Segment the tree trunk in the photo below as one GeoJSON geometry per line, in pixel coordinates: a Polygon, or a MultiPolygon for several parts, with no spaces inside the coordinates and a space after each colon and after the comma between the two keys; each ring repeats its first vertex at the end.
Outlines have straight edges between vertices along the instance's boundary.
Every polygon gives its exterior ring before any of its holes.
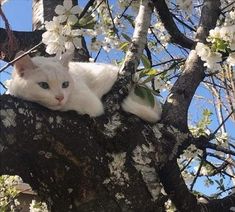
{"type": "MultiPolygon", "coordinates": [[[[103,117],[96,119],[91,119],[86,116],[80,116],[73,112],[54,112],[33,103],[29,103],[9,96],[5,95],[1,97],[1,135],[0,139],[1,149],[0,160],[1,158],[0,174],[15,174],[21,176],[25,182],[29,183],[33,188],[51,207],[51,211],[147,211],[161,211],[162,207],[158,201],[153,201],[154,197],[146,183],[143,181],[143,177],[136,167],[131,154],[137,145],[149,145],[147,140],[155,135],[151,132],[151,128],[147,125],[143,125],[141,121],[135,118],[126,119],[123,115],[116,113],[112,120],[107,120],[103,117]],[[99,128],[102,124],[103,129],[99,128]]],[[[152,182],[155,186],[156,191],[159,186],[155,178],[156,182],[152,182]]]]}

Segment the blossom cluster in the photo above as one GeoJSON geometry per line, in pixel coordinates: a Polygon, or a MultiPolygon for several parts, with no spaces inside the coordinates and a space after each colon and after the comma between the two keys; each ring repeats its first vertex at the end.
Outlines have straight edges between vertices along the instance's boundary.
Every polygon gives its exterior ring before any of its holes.
{"type": "Polygon", "coordinates": [[[46,31],[42,36],[42,42],[47,45],[46,50],[47,54],[55,54],[59,56],[64,52],[67,50],[74,50],[75,46],[77,48],[81,47],[81,39],[78,37],[82,35],[82,34],[80,29],[73,29],[72,27],[77,23],[78,19],[76,15],[80,13],[81,11],[80,7],[77,5],[78,6],[73,6],[71,0],[64,0],[63,5],[58,5],[55,9],[55,13],[59,16],[55,16],[52,21],[46,21],[45,23],[45,27],[46,31]]]}
{"type": "Polygon", "coordinates": [[[109,11],[110,9],[105,1],[96,1],[97,7],[96,12],[99,14],[95,14],[95,11],[89,10],[86,18],[79,20],[78,17],[82,10],[78,5],[73,6],[71,0],[64,0],[63,5],[58,5],[55,9],[55,13],[58,15],[54,17],[52,21],[45,21],[45,27],[46,31],[43,35],[42,41],[46,46],[46,52],[49,54],[55,54],[59,56],[67,50],[72,51],[76,48],[81,48],[81,36],[90,36],[90,49],[94,51],[98,51],[102,47],[105,51],[109,52],[113,48],[119,47],[120,43],[120,39],[118,35],[116,26],[119,28],[124,28],[124,26],[121,22],[120,18],[116,17],[115,18],[111,17],[109,11]]]}
{"type": "Polygon", "coordinates": [[[11,210],[12,211],[16,211],[13,209],[20,205],[19,201],[16,198],[19,193],[16,188],[15,186],[22,182],[22,179],[18,176],[1,175],[0,178],[0,211],[8,211],[10,208],[11,210]]]}
{"type": "Polygon", "coordinates": [[[33,199],[30,205],[29,210],[31,212],[48,212],[48,209],[46,203],[42,202],[38,202],[34,200],[33,199]]]}
{"type": "Polygon", "coordinates": [[[208,44],[198,43],[195,49],[197,53],[204,62],[204,66],[206,66],[210,72],[218,71],[222,69],[222,63],[225,63],[231,66],[235,66],[235,14],[235,10],[231,10],[227,15],[223,24],[223,25],[215,27],[214,29],[210,30],[208,38],[207,37],[208,44]]]}
{"type": "Polygon", "coordinates": [[[105,51],[109,52],[112,48],[116,48],[119,47],[120,43],[119,34],[118,36],[117,26],[118,28],[122,28],[124,27],[119,18],[118,16],[114,18],[110,16],[111,8],[107,8],[109,7],[106,2],[101,0],[97,0],[97,5],[99,5],[100,6],[96,9],[100,17],[100,19],[96,21],[96,25],[95,25],[94,29],[86,30],[86,35],[90,36],[92,37],[91,42],[91,50],[95,50],[96,51],[100,49],[102,47],[105,51]]]}
{"type": "Polygon", "coordinates": [[[161,51],[168,46],[170,40],[170,36],[166,30],[164,26],[164,25],[159,18],[158,18],[156,23],[152,25],[151,31],[150,28],[148,33],[151,34],[152,32],[156,35],[159,40],[161,44],[162,45],[157,45],[157,43],[153,42],[154,43],[149,42],[148,44],[151,51],[155,51],[159,53],[161,51]]]}

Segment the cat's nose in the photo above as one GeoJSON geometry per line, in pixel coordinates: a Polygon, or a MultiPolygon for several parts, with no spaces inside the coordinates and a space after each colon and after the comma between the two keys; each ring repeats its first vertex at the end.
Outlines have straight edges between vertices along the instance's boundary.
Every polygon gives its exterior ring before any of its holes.
{"type": "Polygon", "coordinates": [[[60,102],[64,99],[64,96],[63,95],[59,95],[54,97],[60,102]]]}

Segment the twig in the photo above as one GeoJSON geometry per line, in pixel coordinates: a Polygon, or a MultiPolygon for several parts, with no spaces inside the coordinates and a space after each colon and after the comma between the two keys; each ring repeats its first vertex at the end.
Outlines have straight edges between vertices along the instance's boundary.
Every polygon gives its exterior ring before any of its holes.
{"type": "Polygon", "coordinates": [[[86,13],[93,4],[94,4],[95,0],[90,0],[86,5],[81,13],[78,18],[79,19],[81,19],[86,13]]]}
{"type": "Polygon", "coordinates": [[[133,0],[131,0],[126,7],[120,16],[118,16],[118,19],[121,19],[124,15],[127,10],[130,6],[132,4],[133,0]]]}
{"type": "Polygon", "coordinates": [[[223,121],[217,128],[210,136],[212,138],[214,138],[216,133],[219,131],[219,130],[225,123],[230,117],[234,112],[234,111],[233,109],[230,113],[223,121]]]}
{"type": "Polygon", "coordinates": [[[200,137],[193,140],[192,141],[193,144],[195,144],[195,146],[202,150],[205,150],[207,148],[223,152],[223,153],[228,154],[235,156],[235,151],[233,151],[229,149],[227,149],[221,146],[217,145],[213,143],[209,143],[208,141],[214,138],[211,138],[211,136],[207,137],[203,136],[200,137]]]}
{"type": "Polygon", "coordinates": [[[102,49],[102,46],[101,46],[94,60],[95,63],[96,61],[97,60],[100,53],[102,49]]]}
{"type": "Polygon", "coordinates": [[[232,186],[232,187],[225,189],[222,191],[218,193],[217,192],[217,196],[219,196],[223,193],[228,191],[231,190],[235,189],[235,186],[232,186]]]}
{"type": "Polygon", "coordinates": [[[150,30],[152,34],[157,41],[164,49],[171,58],[174,59],[174,58],[164,45],[162,44],[160,40],[159,40],[154,32],[150,26],[150,30]]]}
{"type": "Polygon", "coordinates": [[[172,62],[176,63],[177,62],[174,62],[178,60],[177,64],[178,63],[185,61],[186,60],[182,58],[176,59],[178,58],[173,58],[175,59],[171,59],[160,63],[158,63],[151,66],[154,67],[164,65],[170,62],[172,62]]]}
{"type": "Polygon", "coordinates": [[[92,11],[92,13],[96,11],[104,1],[105,0],[102,0],[92,11]]]}
{"type": "Polygon", "coordinates": [[[192,159],[191,157],[187,163],[186,163],[184,167],[181,168],[180,172],[183,172],[189,165],[192,161],[193,160],[193,156],[192,159]]]}
{"type": "Polygon", "coordinates": [[[170,14],[179,22],[187,28],[192,31],[196,32],[196,29],[193,28],[184,22],[175,15],[172,13],[170,14]]]}
{"type": "Polygon", "coordinates": [[[204,80],[202,82],[206,84],[215,85],[217,87],[221,88],[222,89],[226,89],[226,88],[220,85],[213,82],[208,81],[204,80]]]}
{"type": "Polygon", "coordinates": [[[118,29],[117,29],[115,24],[114,21],[111,11],[110,7],[109,2],[110,1],[106,0],[106,2],[109,14],[110,17],[113,25],[113,29],[119,40],[120,38],[120,37],[118,33],[118,29]]]}
{"type": "MultiPolygon", "coordinates": [[[[9,23],[3,11],[2,10],[1,3],[0,5],[0,16],[4,22],[5,24],[5,29],[7,34],[8,40],[8,44],[7,44],[9,48],[9,51],[14,51],[12,50],[16,49],[17,45],[17,42],[15,37],[12,31],[9,23]]],[[[9,53],[8,51],[7,53],[9,53]]]]}
{"type": "Polygon", "coordinates": [[[232,5],[233,3],[234,5],[235,1],[232,2],[228,4],[228,5],[221,9],[221,12],[232,5]]]}
{"type": "Polygon", "coordinates": [[[200,158],[202,159],[199,166],[198,170],[197,170],[195,178],[194,177],[193,181],[190,186],[190,191],[192,191],[195,184],[199,176],[203,165],[203,161],[206,160],[206,155],[204,150],[203,156],[200,158]]]}
{"type": "Polygon", "coordinates": [[[2,72],[9,67],[9,66],[14,64],[14,62],[15,62],[23,57],[27,55],[37,48],[44,43],[41,42],[40,43],[36,45],[27,51],[23,54],[14,59],[8,63],[0,69],[0,74],[2,72]]]}
{"type": "Polygon", "coordinates": [[[0,84],[6,91],[7,89],[7,88],[1,81],[0,84]]]}

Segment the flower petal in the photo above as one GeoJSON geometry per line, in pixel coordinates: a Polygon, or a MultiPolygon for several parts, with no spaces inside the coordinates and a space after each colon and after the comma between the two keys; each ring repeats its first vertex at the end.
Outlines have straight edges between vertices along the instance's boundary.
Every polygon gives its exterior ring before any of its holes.
{"type": "Polygon", "coordinates": [[[72,36],[79,36],[83,34],[83,31],[80,29],[75,29],[77,30],[72,30],[71,33],[72,36]]]}
{"type": "Polygon", "coordinates": [[[65,22],[67,20],[67,16],[65,15],[61,15],[57,17],[57,20],[61,23],[65,22]]]}
{"type": "Polygon", "coordinates": [[[81,8],[77,5],[73,7],[72,8],[70,11],[72,14],[79,14],[81,12],[81,8]]]}
{"type": "Polygon", "coordinates": [[[68,18],[67,23],[71,25],[73,25],[77,23],[78,19],[75,15],[70,15],[68,18]]]}
{"type": "Polygon", "coordinates": [[[63,4],[66,10],[70,10],[71,9],[73,5],[72,4],[72,0],[64,0],[63,4]]]}
{"type": "Polygon", "coordinates": [[[82,47],[81,38],[76,37],[74,38],[73,39],[73,43],[77,49],[81,48],[82,47]]]}
{"type": "Polygon", "coordinates": [[[55,13],[59,15],[61,15],[65,13],[66,12],[65,7],[61,5],[57,5],[55,9],[55,13]]]}
{"type": "Polygon", "coordinates": [[[76,48],[74,48],[74,44],[70,41],[66,42],[65,43],[65,48],[68,50],[72,51],[76,48]]]}

